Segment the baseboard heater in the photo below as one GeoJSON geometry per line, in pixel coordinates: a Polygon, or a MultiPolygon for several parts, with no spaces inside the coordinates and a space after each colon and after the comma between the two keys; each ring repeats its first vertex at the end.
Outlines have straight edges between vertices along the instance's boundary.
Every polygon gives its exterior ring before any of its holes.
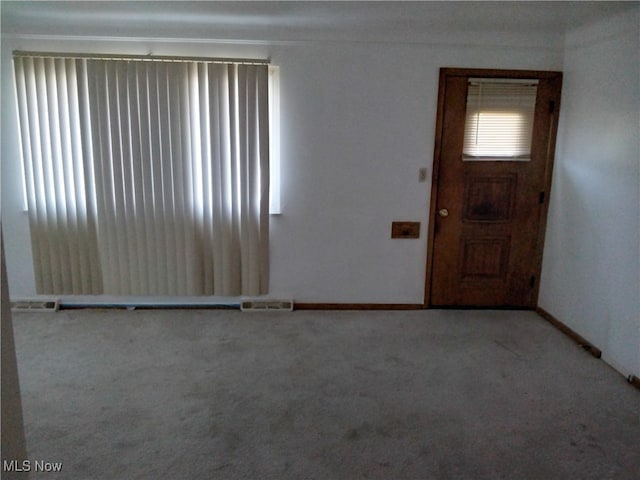
{"type": "Polygon", "coordinates": [[[122,309],[126,310],[159,309],[233,309],[245,312],[284,311],[293,311],[294,305],[293,300],[275,300],[246,299],[237,303],[233,302],[179,302],[173,303],[131,302],[82,302],[51,300],[20,300],[12,302],[12,311],[42,311],[54,312],[59,310],[80,309],[122,309]]]}
{"type": "Polygon", "coordinates": [[[293,311],[294,304],[292,300],[246,300],[241,302],[240,307],[241,311],[246,312],[282,311],[293,311]]]}
{"type": "Polygon", "coordinates": [[[54,312],[59,310],[60,306],[58,300],[18,300],[11,303],[11,307],[12,311],[45,312],[54,312]]]}
{"type": "Polygon", "coordinates": [[[126,303],[122,302],[106,303],[90,303],[60,302],[59,310],[82,309],[116,309],[135,310],[174,309],[217,309],[240,310],[240,303],[143,303],[126,303]]]}

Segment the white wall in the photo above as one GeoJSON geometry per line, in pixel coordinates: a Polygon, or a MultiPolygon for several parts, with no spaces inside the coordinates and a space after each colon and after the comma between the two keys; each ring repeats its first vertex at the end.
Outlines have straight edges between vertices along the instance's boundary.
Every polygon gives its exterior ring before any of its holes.
{"type": "Polygon", "coordinates": [[[439,67],[461,66],[555,69],[560,55],[544,50],[374,44],[344,44],[292,49],[282,56],[283,143],[288,149],[283,156],[283,171],[288,173],[283,183],[284,216],[274,220],[274,285],[285,286],[296,300],[318,302],[423,303],[427,223],[430,182],[418,183],[418,168],[427,166],[431,173],[439,67]],[[421,240],[390,240],[390,229],[392,220],[422,221],[421,240]]]}
{"type": "Polygon", "coordinates": [[[640,69],[639,65],[640,33],[640,7],[631,13],[576,30],[567,35],[564,66],[564,79],[560,129],[551,197],[539,305],[576,331],[603,351],[603,358],[622,373],[640,375],[640,148],[639,144],[640,114],[640,69]]]}
{"type": "Polygon", "coordinates": [[[3,39],[2,68],[2,206],[8,269],[13,297],[31,297],[35,293],[26,213],[21,212],[22,199],[14,103],[5,100],[13,98],[10,52],[15,49],[28,50],[172,54],[220,56],[271,57],[281,68],[282,215],[271,218],[271,297],[291,297],[300,302],[422,303],[425,277],[427,223],[430,182],[418,183],[418,168],[428,167],[431,174],[439,68],[447,66],[560,70],[562,63],[562,46],[557,37],[526,38],[500,33],[498,38],[485,33],[480,45],[455,45],[461,38],[453,34],[434,43],[371,42],[351,41],[240,42],[172,41],[90,38],[7,36],[3,39]],[[392,220],[422,221],[420,240],[390,240],[392,220]]]}
{"type": "MultiPolygon", "coordinates": [[[[2,432],[1,447],[1,462],[17,460],[21,466],[23,461],[27,459],[27,455],[23,419],[23,414],[17,365],[11,309],[9,303],[9,295],[5,264],[4,243],[0,238],[0,266],[1,270],[0,274],[1,314],[0,322],[1,364],[1,376],[2,380],[0,397],[1,413],[1,428],[2,432]]],[[[2,477],[7,479],[28,478],[28,473],[4,472],[2,477]]]]}

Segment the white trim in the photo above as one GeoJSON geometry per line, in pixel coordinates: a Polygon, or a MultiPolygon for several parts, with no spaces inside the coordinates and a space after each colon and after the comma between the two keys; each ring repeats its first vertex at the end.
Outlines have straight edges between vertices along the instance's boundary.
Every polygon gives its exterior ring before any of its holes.
{"type": "Polygon", "coordinates": [[[280,181],[281,175],[280,152],[280,77],[279,66],[269,65],[269,129],[270,150],[269,152],[270,160],[269,171],[270,169],[269,206],[269,214],[274,215],[281,214],[281,198],[280,181]]]}
{"type": "Polygon", "coordinates": [[[424,38],[411,40],[403,39],[377,39],[373,37],[358,39],[339,38],[299,39],[248,39],[216,38],[160,37],[135,37],[79,35],[32,34],[4,33],[0,36],[4,40],[50,41],[95,42],[103,43],[110,42],[157,44],[162,43],[173,45],[180,44],[207,44],[241,46],[307,46],[327,44],[400,45],[432,46],[437,47],[447,46],[462,48],[517,48],[529,50],[542,50],[557,51],[563,49],[564,35],[560,33],[555,34],[558,38],[552,39],[553,35],[517,34],[503,34],[495,32],[482,39],[478,34],[463,38],[459,35],[460,40],[451,40],[451,35],[447,33],[438,34],[428,33],[424,38]]]}

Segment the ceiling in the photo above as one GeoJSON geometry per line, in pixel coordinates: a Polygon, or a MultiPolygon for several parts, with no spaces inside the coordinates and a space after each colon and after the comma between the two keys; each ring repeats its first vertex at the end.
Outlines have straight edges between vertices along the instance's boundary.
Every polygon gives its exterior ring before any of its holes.
{"type": "Polygon", "coordinates": [[[264,2],[166,1],[3,1],[1,7],[3,34],[75,35],[180,38],[268,40],[344,39],[409,40],[422,38],[425,32],[436,33],[474,32],[527,33],[556,35],[608,15],[634,8],[639,2],[401,2],[307,2],[282,1],[264,2]]]}

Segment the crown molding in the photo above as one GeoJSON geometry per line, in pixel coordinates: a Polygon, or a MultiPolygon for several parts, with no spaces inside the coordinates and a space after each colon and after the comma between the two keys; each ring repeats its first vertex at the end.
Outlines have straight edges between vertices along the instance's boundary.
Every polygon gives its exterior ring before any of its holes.
{"type": "Polygon", "coordinates": [[[214,45],[266,47],[293,46],[293,47],[348,44],[359,45],[381,45],[468,48],[508,48],[556,51],[563,49],[564,37],[559,35],[553,39],[545,38],[535,35],[519,35],[499,33],[480,33],[464,35],[456,35],[452,40],[452,35],[446,34],[426,34],[420,38],[347,38],[328,38],[272,39],[207,38],[197,37],[155,37],[135,36],[79,35],[15,33],[1,33],[2,40],[18,42],[65,42],[138,44],[142,43],[180,45],[214,45]]]}

